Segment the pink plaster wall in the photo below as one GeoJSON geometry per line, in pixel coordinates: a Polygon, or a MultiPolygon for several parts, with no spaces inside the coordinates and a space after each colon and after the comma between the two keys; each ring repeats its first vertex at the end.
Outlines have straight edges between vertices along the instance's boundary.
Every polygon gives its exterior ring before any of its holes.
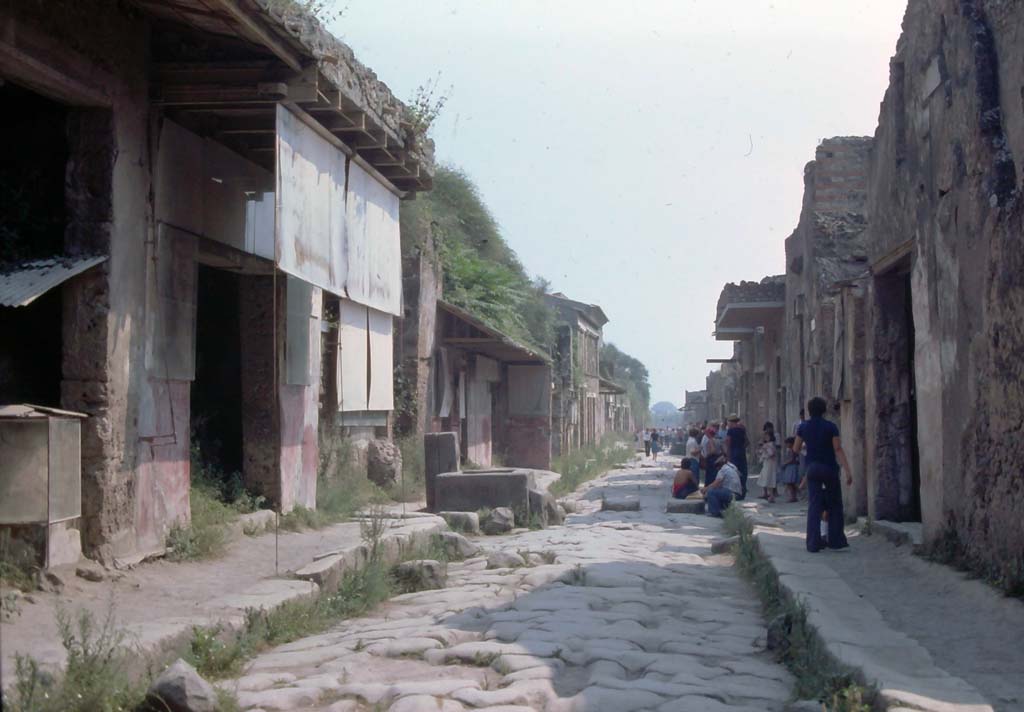
{"type": "Polygon", "coordinates": [[[186,524],[190,519],[189,492],[190,481],[189,432],[190,404],[190,382],[150,379],[143,382],[140,404],[135,493],[134,521],[136,548],[140,553],[164,549],[168,530],[176,523],[186,524]]]}
{"type": "Polygon", "coordinates": [[[281,509],[286,512],[298,505],[315,509],[319,455],[318,446],[319,397],[321,368],[320,321],[323,294],[320,289],[313,289],[312,294],[309,357],[309,366],[312,377],[310,385],[285,385],[283,377],[279,389],[281,451],[280,452],[281,509]]]}

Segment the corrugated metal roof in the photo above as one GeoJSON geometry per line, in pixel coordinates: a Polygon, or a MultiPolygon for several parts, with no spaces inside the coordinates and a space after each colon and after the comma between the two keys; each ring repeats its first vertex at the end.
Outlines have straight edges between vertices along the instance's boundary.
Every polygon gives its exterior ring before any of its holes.
{"type": "Polygon", "coordinates": [[[6,405],[0,406],[0,420],[11,419],[36,418],[44,418],[52,416],[61,417],[88,418],[88,414],[62,410],[50,407],[28,404],[19,404],[15,405],[6,405]]]}
{"type": "Polygon", "coordinates": [[[12,307],[25,306],[55,287],[75,276],[106,260],[106,256],[72,258],[68,257],[55,258],[28,263],[10,272],[0,274],[0,305],[12,307]]]}

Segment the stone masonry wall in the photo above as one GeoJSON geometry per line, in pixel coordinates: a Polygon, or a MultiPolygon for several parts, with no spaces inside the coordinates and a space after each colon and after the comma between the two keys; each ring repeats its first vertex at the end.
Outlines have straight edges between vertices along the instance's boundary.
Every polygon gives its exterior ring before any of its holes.
{"type": "MultiPolygon", "coordinates": [[[[82,428],[82,543],[87,554],[108,558],[134,550],[138,405],[136,399],[143,370],[146,251],[151,228],[148,81],[148,29],[137,14],[124,12],[119,4],[85,0],[61,5],[59,12],[41,3],[7,3],[0,11],[6,39],[37,64],[66,77],[69,85],[81,87],[92,97],[89,103],[65,96],[70,108],[68,138],[71,156],[66,173],[66,200],[69,220],[65,235],[65,248],[71,252],[89,251],[109,254],[109,261],[64,286],[62,394],[62,407],[90,414],[82,428]]],[[[64,87],[46,86],[45,79],[33,90],[64,92],[64,87]]]]}
{"type": "Polygon", "coordinates": [[[1018,167],[1024,159],[1024,5],[1000,0],[910,0],[882,109],[871,163],[870,246],[872,260],[880,260],[895,247],[913,239],[911,273],[921,468],[922,516],[926,541],[954,547],[993,576],[1024,587],[1024,492],[1020,477],[1024,440],[1020,436],[1024,412],[1024,253],[1021,249],[1022,213],[1018,167]]]}

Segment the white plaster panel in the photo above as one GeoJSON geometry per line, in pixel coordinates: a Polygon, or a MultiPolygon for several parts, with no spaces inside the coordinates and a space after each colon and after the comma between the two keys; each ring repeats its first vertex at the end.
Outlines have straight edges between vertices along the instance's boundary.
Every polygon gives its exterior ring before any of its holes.
{"type": "Polygon", "coordinates": [[[345,286],[348,298],[396,316],[401,316],[401,269],[399,207],[399,198],[353,161],[349,166],[346,217],[345,286]]]}
{"type": "Polygon", "coordinates": [[[369,396],[367,379],[368,353],[368,316],[366,307],[347,300],[341,300],[339,311],[339,345],[336,369],[339,399],[338,409],[342,411],[364,411],[368,409],[369,396]]]}
{"type": "Polygon", "coordinates": [[[344,224],[346,156],[318,134],[294,114],[279,104],[277,108],[277,221],[276,262],[283,271],[336,294],[343,294],[340,277],[341,248],[345,241],[344,224]]]}
{"type": "Polygon", "coordinates": [[[278,105],[277,199],[278,212],[276,260],[282,270],[347,299],[395,316],[401,316],[401,268],[398,196],[287,109],[278,105]]]}
{"type": "Polygon", "coordinates": [[[370,379],[367,409],[373,411],[389,411],[394,409],[393,327],[393,315],[368,308],[370,379]]]}

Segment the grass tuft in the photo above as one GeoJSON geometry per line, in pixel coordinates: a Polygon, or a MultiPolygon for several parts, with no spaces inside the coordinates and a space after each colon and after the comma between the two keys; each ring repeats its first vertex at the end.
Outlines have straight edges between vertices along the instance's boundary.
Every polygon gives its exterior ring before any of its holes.
{"type": "Polygon", "coordinates": [[[125,671],[127,634],[115,624],[112,607],[103,620],[97,621],[88,610],[80,610],[74,618],[62,607],[56,613],[59,633],[67,658],[62,674],[54,676],[41,669],[37,661],[28,656],[16,655],[15,681],[11,698],[5,701],[13,712],[124,712],[138,708],[145,696],[146,682],[132,680],[125,671]]]}
{"type": "Polygon", "coordinates": [[[556,496],[564,495],[572,492],[582,484],[612,469],[623,460],[626,452],[623,447],[626,441],[621,436],[608,435],[598,444],[586,447],[556,458],[552,464],[553,470],[562,475],[550,488],[551,493],[556,496]]]}
{"type": "Polygon", "coordinates": [[[834,661],[815,630],[808,622],[806,607],[786,594],[781,587],[778,576],[767,557],[763,553],[754,535],[753,524],[746,519],[739,507],[731,506],[724,512],[724,528],[729,534],[739,536],[739,543],[734,549],[737,565],[741,573],[751,582],[761,599],[765,618],[770,621],[783,616],[788,630],[785,642],[777,651],[777,657],[792,673],[796,680],[794,694],[799,699],[817,699],[831,712],[870,712],[876,692],[872,689],[861,685],[854,674],[834,661]]]}

